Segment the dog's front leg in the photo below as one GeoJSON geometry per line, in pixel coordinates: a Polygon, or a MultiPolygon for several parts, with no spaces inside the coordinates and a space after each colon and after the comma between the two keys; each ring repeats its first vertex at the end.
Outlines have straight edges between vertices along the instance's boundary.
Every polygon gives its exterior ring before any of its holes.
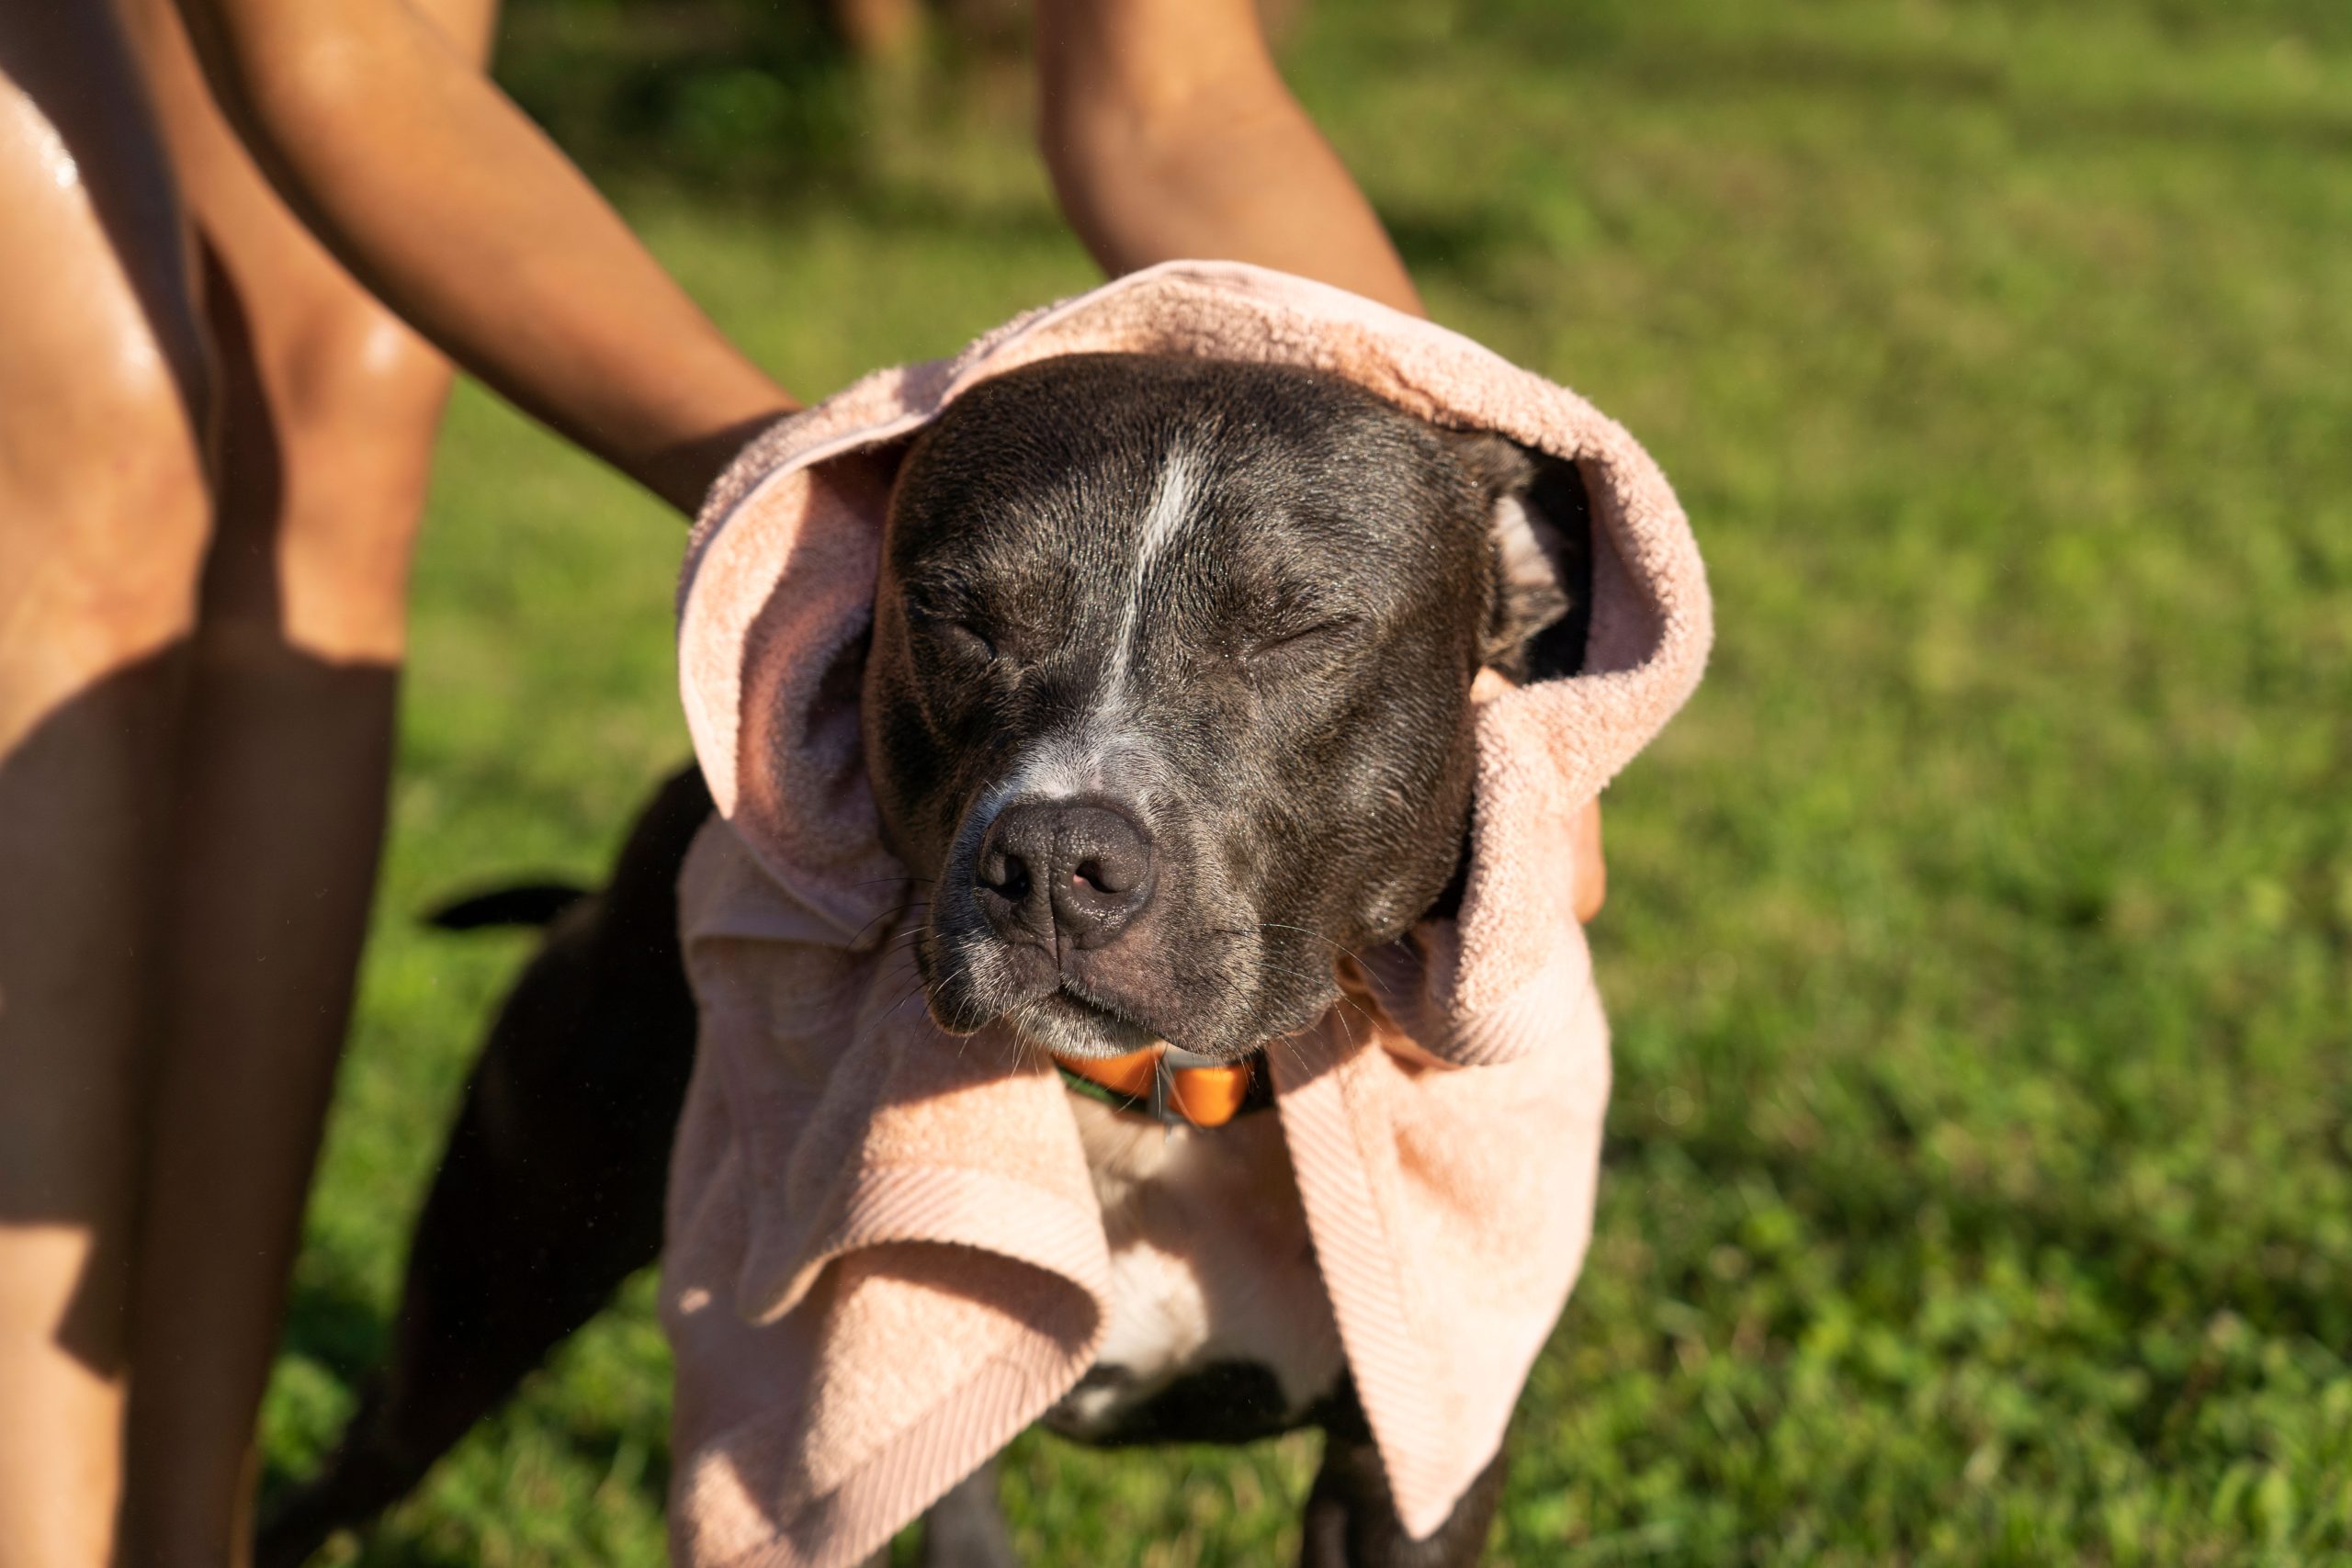
{"type": "Polygon", "coordinates": [[[1379,1456],[1369,1434],[1339,1425],[1327,1428],[1324,1455],[1305,1510],[1300,1568],[1471,1568],[1478,1560],[1501,1496],[1508,1468],[1507,1451],[1499,1451],[1466,1491],[1447,1520],[1430,1537],[1415,1541],[1398,1517],[1379,1456]]]}

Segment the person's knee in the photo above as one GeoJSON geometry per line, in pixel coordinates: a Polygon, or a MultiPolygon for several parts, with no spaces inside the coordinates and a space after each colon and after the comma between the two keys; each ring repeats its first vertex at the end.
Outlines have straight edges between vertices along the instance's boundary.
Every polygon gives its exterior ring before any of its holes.
{"type": "Polygon", "coordinates": [[[193,626],[211,508],[189,382],[176,379],[150,340],[141,340],[104,363],[65,367],[43,379],[48,397],[12,400],[0,434],[0,754],[5,754],[44,718],[99,682],[186,640],[193,626]]]}
{"type": "Polygon", "coordinates": [[[45,644],[50,660],[102,668],[184,635],[195,615],[196,587],[209,531],[210,503],[204,453],[210,382],[197,335],[161,333],[133,308],[125,307],[119,321],[76,333],[51,364],[11,363],[0,393],[9,410],[0,427],[0,584],[10,611],[0,621],[45,644]]]}
{"type": "Polygon", "coordinates": [[[439,356],[374,305],[355,300],[312,310],[282,336],[267,378],[280,466],[274,546],[275,606],[284,640],[308,653],[337,661],[392,661],[404,649],[406,591],[416,528],[429,479],[431,448],[448,386],[448,371],[439,356]]]}
{"type": "Polygon", "coordinates": [[[407,451],[429,437],[449,388],[447,361],[385,309],[348,286],[322,291],[322,298],[290,310],[280,331],[266,334],[260,351],[269,355],[268,376],[284,425],[295,438],[356,444],[367,441],[407,451]]]}

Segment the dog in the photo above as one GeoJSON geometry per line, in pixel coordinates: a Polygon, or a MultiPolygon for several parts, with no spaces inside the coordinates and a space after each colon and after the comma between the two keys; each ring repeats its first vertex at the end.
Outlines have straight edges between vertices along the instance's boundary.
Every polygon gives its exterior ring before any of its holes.
{"type": "MultiPolygon", "coordinates": [[[[1303,368],[1143,355],[1079,355],[1044,361],[971,388],[910,444],[894,485],[863,684],[865,766],[884,831],[920,900],[913,958],[933,1019],[956,1034],[1003,1021],[1061,1066],[1112,1245],[1114,1307],[1101,1358],[1046,1423],[1086,1443],[1235,1442],[1313,1425],[1327,1441],[1303,1525],[1306,1563],[1438,1568],[1475,1562],[1502,1491],[1500,1454],[1434,1535],[1415,1540],[1397,1520],[1316,1273],[1271,1103],[1264,1049],[1344,1001],[1333,963],[1459,905],[1471,808],[1473,681],[1484,668],[1523,682],[1575,673],[1589,626],[1591,522],[1576,468],[1487,434],[1439,429],[1337,378],[1303,368]],[[1195,1125],[1184,1078],[1227,1086],[1213,1126],[1195,1125]],[[1136,1054],[1167,1047],[1136,1079],[1136,1054]]],[[[711,801],[690,769],[656,793],[602,895],[526,889],[445,911],[454,926],[552,919],[548,936],[494,1024],[414,1241],[392,1361],[321,1475],[288,1498],[262,1539],[266,1568],[298,1562],[329,1532],[382,1508],[659,1248],[659,1184],[694,1048],[694,1012],[677,952],[675,874],[711,801]]],[[[926,1515],[927,1562],[1014,1561],[985,1470],[926,1515]]]]}

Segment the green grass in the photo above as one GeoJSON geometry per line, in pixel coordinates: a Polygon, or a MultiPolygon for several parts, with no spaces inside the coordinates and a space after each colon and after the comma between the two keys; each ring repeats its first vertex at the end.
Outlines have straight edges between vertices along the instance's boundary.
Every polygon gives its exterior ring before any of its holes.
{"type": "MultiPolygon", "coordinates": [[[[1608,800],[1612,903],[1595,931],[1620,1062],[1597,1244],[1522,1406],[1497,1562],[2292,1562],[2352,1552],[2352,17],[2335,4],[1617,4],[1318,0],[1288,60],[1295,81],[1394,225],[1441,319],[1581,389],[1639,433],[1679,485],[1714,574],[1721,645],[1702,694],[1608,800]]],[[[273,1465],[301,1470],[351,1403],[347,1382],[380,1344],[407,1225],[485,1011],[524,949],[514,939],[424,935],[410,917],[447,889],[513,871],[594,873],[655,773],[681,753],[667,622],[679,530],[650,504],[469,391],[452,414],[423,560],[393,836],[376,942],[266,1426],[273,1465]]],[[[1012,311],[1086,285],[1000,84],[851,138],[846,173],[692,198],[627,170],[630,211],[717,316],[807,396],[880,363],[946,351],[1012,311]]],[[[643,1280],[350,1560],[377,1564],[658,1562],[667,1365],[643,1280]]],[[[1102,1458],[1035,1437],[1015,1447],[1006,1492],[1033,1563],[1256,1563],[1290,1551],[1313,1443],[1102,1458]]]]}

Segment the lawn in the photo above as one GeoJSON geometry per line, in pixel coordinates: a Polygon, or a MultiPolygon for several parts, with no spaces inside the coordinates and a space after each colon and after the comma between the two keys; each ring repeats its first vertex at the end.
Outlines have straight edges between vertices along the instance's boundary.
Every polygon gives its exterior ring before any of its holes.
{"type": "MultiPolygon", "coordinates": [[[[1596,1247],[1516,1422],[1517,1467],[1491,1552],[1497,1563],[2290,1562],[2352,1553],[2352,14],[2337,5],[1810,3],[1317,0],[1285,54],[1294,82],[1389,219],[1439,318],[1586,393],[1639,434],[1678,484],[1712,566],[1721,637],[1708,684],[1608,797],[1612,900],[1595,931],[1619,1066],[1596,1247]]],[[[521,938],[428,934],[413,917],[445,892],[514,872],[594,875],[642,790],[684,750],[668,634],[681,528],[657,507],[470,389],[454,406],[422,558],[392,838],[364,993],[266,1423],[274,1472],[307,1467],[382,1339],[406,1232],[484,1015],[525,950],[521,938]]],[[[596,169],[710,310],[806,397],[881,363],[945,352],[1006,315],[1090,282],[1028,153],[1020,95],[1001,72],[939,65],[928,82],[826,84],[722,75],[700,111],[810,138],[688,179],[605,147],[596,169]]],[[[658,1562],[668,1368],[645,1279],[345,1562],[504,1565],[658,1562]]],[[[1030,1562],[1261,1563],[1291,1552],[1313,1441],[1102,1458],[1035,1436],[1015,1447],[1006,1495],[1030,1562]]],[[[518,43],[517,84],[554,69],[518,43]]]]}

